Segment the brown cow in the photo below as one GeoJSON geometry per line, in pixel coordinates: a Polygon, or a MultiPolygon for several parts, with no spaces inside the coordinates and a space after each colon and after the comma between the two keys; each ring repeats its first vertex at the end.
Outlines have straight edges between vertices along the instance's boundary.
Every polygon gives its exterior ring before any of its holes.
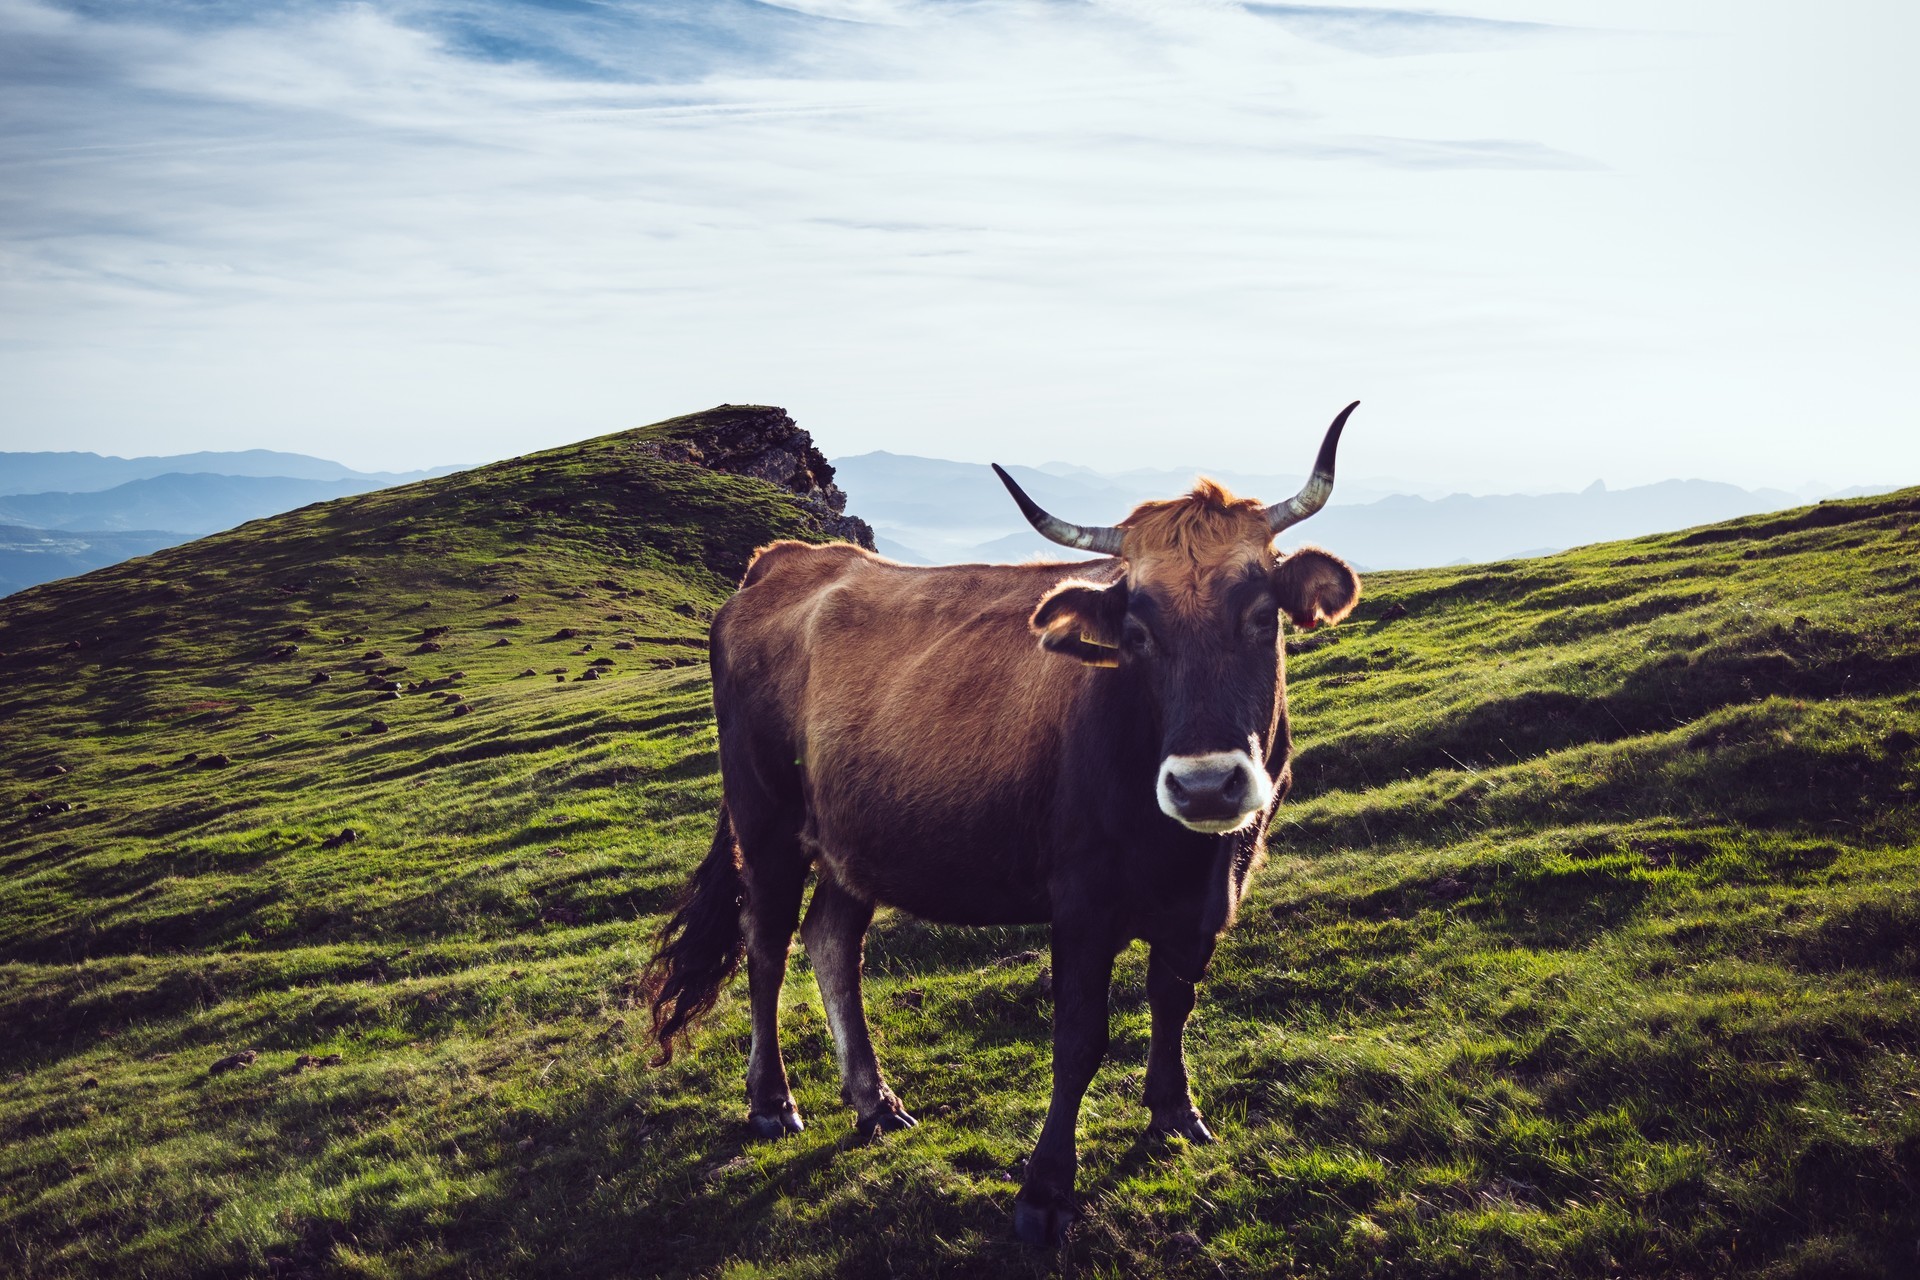
{"type": "Polygon", "coordinates": [[[1057,1240],[1072,1216],[1077,1110],[1108,1043],[1108,992],[1114,956],[1133,939],[1146,940],[1152,1030],[1144,1092],[1154,1132],[1213,1140],[1191,1098],[1181,1039],[1201,977],[1246,888],[1273,806],[1290,787],[1281,612],[1306,629],[1344,617],[1358,598],[1359,582],[1345,562],[1314,548],[1275,558],[1273,535],[1325,504],[1347,407],[1328,429],[1312,477],[1298,497],[1268,508],[1204,481],[1184,497],[1141,505],[1115,528],[1076,527],[1046,514],[999,471],[1030,523],[1055,542],[1108,553],[1089,563],[919,568],[899,565],[847,544],[774,543],[759,552],[712,626],[711,659],[724,795],[717,832],[648,970],[654,1032],[665,1058],[746,956],[753,1028],[746,1078],[750,1128],[764,1138],[801,1130],[778,1047],[778,1001],[796,922],[818,977],[844,1088],[862,1133],[916,1123],[881,1078],[860,997],[863,941],[877,904],[933,921],[980,926],[1050,922],[1054,1005],[1053,1099],[1016,1203],[1016,1234],[1036,1244],[1057,1240]],[[799,915],[809,869],[816,880],[804,920],[799,915]]]}

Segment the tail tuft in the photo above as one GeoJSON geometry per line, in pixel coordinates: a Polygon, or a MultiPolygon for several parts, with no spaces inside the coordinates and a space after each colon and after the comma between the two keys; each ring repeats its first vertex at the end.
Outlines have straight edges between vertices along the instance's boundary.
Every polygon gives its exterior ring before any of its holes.
{"type": "Polygon", "coordinates": [[[660,1048],[654,1066],[670,1063],[677,1041],[717,1002],[721,991],[737,969],[745,950],[740,915],[745,889],[730,816],[723,800],[711,849],[692,875],[675,911],[657,936],[656,951],[642,975],[642,988],[651,1010],[651,1034],[660,1048]]]}

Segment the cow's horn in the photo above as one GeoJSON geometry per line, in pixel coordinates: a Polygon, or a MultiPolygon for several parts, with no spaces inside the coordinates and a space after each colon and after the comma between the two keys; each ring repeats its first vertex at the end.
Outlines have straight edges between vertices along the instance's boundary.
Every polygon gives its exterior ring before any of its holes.
{"type": "Polygon", "coordinates": [[[1277,533],[1317,512],[1326,504],[1333,487],[1337,446],[1344,426],[1359,402],[1355,401],[1340,412],[1327,430],[1317,456],[1312,474],[1300,492],[1284,502],[1269,506],[1266,510],[1271,532],[1277,533]]]}
{"type": "Polygon", "coordinates": [[[1076,525],[1056,518],[1035,503],[999,464],[990,464],[1034,529],[1053,543],[1116,556],[1121,551],[1122,531],[1116,527],[1076,525]]]}

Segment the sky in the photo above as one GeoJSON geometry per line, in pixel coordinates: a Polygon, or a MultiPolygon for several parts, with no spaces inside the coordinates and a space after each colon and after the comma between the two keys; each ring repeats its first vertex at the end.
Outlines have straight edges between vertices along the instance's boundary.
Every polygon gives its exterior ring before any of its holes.
{"type": "Polygon", "coordinates": [[[124,455],[267,447],[383,470],[498,459],[728,402],[784,405],[831,456],[881,449],[974,461],[1300,471],[1340,406],[1362,400],[1343,445],[1343,474],[1489,493],[1696,477],[1783,488],[1920,482],[1920,421],[1910,393],[1920,342],[1920,78],[1910,73],[1920,5],[1753,0],[1467,0],[1440,10],[1193,0],[468,0],[0,2],[0,450],[77,449],[124,455]]]}

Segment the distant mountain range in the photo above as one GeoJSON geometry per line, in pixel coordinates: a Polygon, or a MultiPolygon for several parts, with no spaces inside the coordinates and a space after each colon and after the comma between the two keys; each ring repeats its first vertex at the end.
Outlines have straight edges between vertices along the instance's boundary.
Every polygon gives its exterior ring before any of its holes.
{"type": "Polygon", "coordinates": [[[445,474],[462,469],[456,465],[409,472],[363,472],[329,460],[299,454],[257,449],[241,451],[207,451],[185,454],[124,458],[79,452],[0,452],[0,495],[99,492],[132,482],[171,474],[282,478],[321,481],[369,481],[372,489],[445,474]]]}
{"type": "Polygon", "coordinates": [[[460,471],[452,466],[412,472],[362,472],[322,458],[263,450],[125,458],[86,453],[0,452],[0,596],[35,584],[82,573],[253,520],[314,503],[460,471]]]}
{"type": "MultiPolygon", "coordinates": [[[[453,466],[413,472],[363,472],[308,455],[251,450],[123,459],[86,453],[0,453],[0,594],[84,572],[290,509],[462,470],[453,466]]],[[[1795,506],[1812,499],[1884,492],[1887,488],[1787,493],[1688,479],[1610,491],[1597,483],[1582,491],[1535,495],[1442,495],[1401,479],[1344,479],[1331,505],[1288,540],[1317,542],[1368,569],[1427,567],[1541,554],[1588,543],[1643,535],[1795,506]]],[[[880,551],[908,563],[1006,562],[1072,555],[1031,532],[987,466],[877,451],[833,461],[851,513],[872,523],[880,551]]],[[[1064,518],[1087,523],[1114,523],[1141,501],[1175,495],[1191,486],[1195,472],[1145,469],[1108,474],[1068,463],[1008,468],[1035,499],[1064,518]]],[[[1275,500],[1298,491],[1303,475],[1246,473],[1227,469],[1206,472],[1239,493],[1275,500]]]]}
{"type": "Polygon", "coordinates": [[[0,496],[0,522],[50,530],[118,531],[159,529],[198,536],[313,503],[392,486],[391,482],[368,478],[326,480],[280,477],[169,473],[95,492],[54,492],[0,496]]]}
{"type": "MultiPolygon", "coordinates": [[[[1285,542],[1321,544],[1366,569],[1417,568],[1544,554],[1589,543],[1645,535],[1800,505],[1813,499],[1885,493],[1897,485],[1794,493],[1683,479],[1613,490],[1597,482],[1581,491],[1532,495],[1445,495],[1393,492],[1394,480],[1342,484],[1330,505],[1285,542]]],[[[990,470],[984,465],[877,452],[834,459],[838,481],[849,497],[848,510],[872,523],[880,551],[908,563],[1013,562],[1037,556],[1064,557],[1076,554],[1042,540],[1029,529],[990,470]]],[[[1144,470],[1110,474],[1058,463],[1037,467],[1009,466],[1008,471],[1036,500],[1060,517],[1082,523],[1113,524],[1141,501],[1174,496],[1192,485],[1196,472],[1144,470]]],[[[1207,471],[1237,493],[1273,501],[1297,492],[1305,476],[1207,471]]]]}

